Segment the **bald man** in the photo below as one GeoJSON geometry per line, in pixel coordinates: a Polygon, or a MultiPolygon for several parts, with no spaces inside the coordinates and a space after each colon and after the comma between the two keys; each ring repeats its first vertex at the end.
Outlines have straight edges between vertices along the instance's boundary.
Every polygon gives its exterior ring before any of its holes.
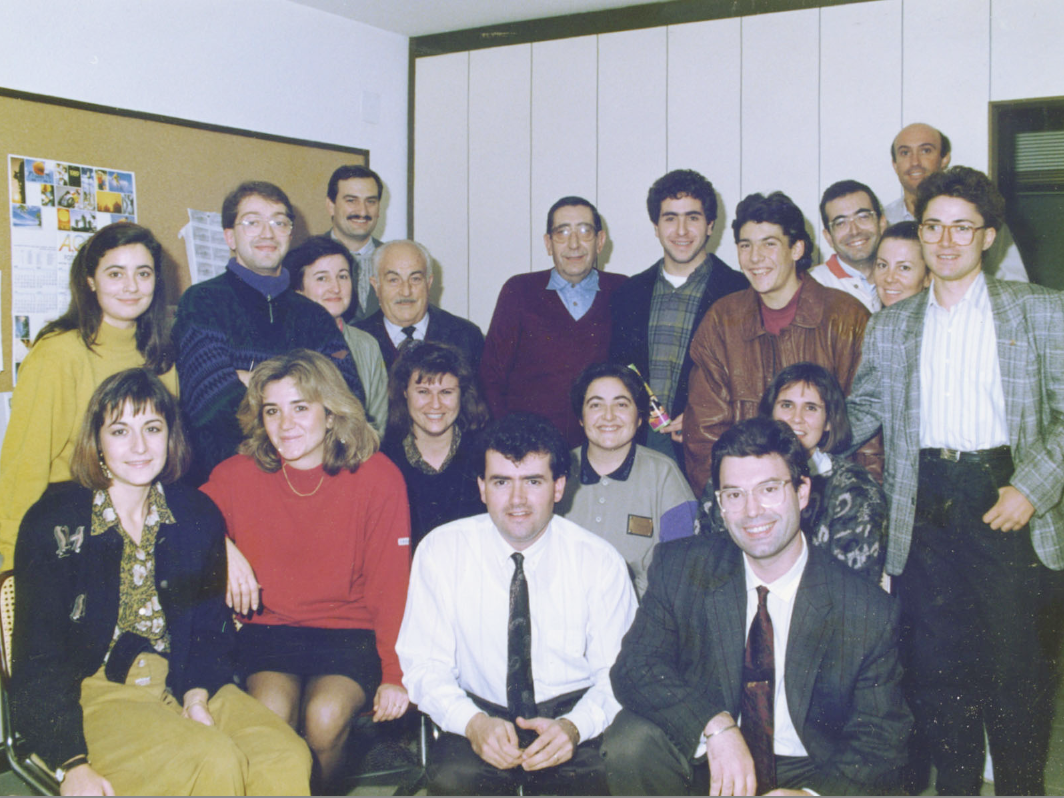
{"type": "Polygon", "coordinates": [[[432,256],[424,245],[412,240],[397,240],[380,245],[374,250],[372,258],[373,276],[369,279],[378,299],[378,310],[354,326],[373,335],[379,344],[386,367],[390,370],[404,344],[410,341],[428,340],[451,344],[461,350],[475,374],[478,367],[484,344],[483,334],[477,325],[430,304],[429,295],[433,280],[432,256]]]}
{"type": "MultiPolygon", "coordinates": [[[[921,182],[929,175],[943,171],[949,166],[951,158],[951,144],[947,135],[925,123],[913,123],[902,129],[892,141],[891,154],[893,166],[903,190],[903,196],[885,207],[885,215],[888,223],[893,224],[902,221],[913,221],[917,190],[921,182]]],[[[992,247],[984,256],[984,271],[1000,279],[1028,282],[1029,278],[1020,253],[1007,226],[1003,225],[992,247]]]]}

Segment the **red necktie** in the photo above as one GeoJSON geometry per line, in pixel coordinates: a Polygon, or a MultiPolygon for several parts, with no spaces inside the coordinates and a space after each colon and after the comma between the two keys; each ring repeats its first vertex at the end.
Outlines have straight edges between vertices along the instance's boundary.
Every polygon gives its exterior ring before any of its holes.
{"type": "Polygon", "coordinates": [[[774,730],[774,699],[775,677],[773,629],[766,603],[769,588],[759,585],[757,610],[749,631],[745,653],[743,671],[743,685],[741,709],[741,730],[754,761],[758,795],[776,788],[776,778],[773,740],[774,730]]]}

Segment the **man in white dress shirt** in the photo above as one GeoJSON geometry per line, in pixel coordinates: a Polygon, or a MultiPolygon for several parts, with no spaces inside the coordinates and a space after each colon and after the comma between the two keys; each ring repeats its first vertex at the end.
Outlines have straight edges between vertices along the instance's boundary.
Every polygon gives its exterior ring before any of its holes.
{"type": "Polygon", "coordinates": [[[1014,795],[1043,794],[1047,742],[1052,710],[1047,658],[1039,622],[1044,590],[1064,564],[1064,296],[1044,287],[994,279],[984,273],[985,259],[1004,218],[1004,200],[985,174],[956,166],[922,181],[915,208],[924,259],[933,277],[931,287],[874,315],[865,333],[864,354],[847,405],[855,443],[882,429],[885,453],[885,491],[891,502],[886,570],[902,603],[907,696],[916,720],[915,753],[928,752],[936,769],[938,794],[979,794],[983,769],[985,724],[993,757],[996,792],[1014,795]]]}
{"type": "Polygon", "coordinates": [[[414,559],[405,615],[396,647],[411,698],[444,732],[429,751],[428,773],[430,792],[437,794],[513,794],[520,785],[526,794],[604,794],[606,788],[599,746],[601,734],[620,708],[610,686],[609,671],[635,613],[636,601],[625,561],[612,546],[588,531],[553,514],[554,505],[563,494],[571,456],[559,432],[542,417],[515,412],[492,424],[484,434],[482,469],[478,482],[488,513],[439,526],[421,542],[414,559]]]}
{"type": "Polygon", "coordinates": [[[602,749],[612,795],[894,794],[897,790],[912,718],[903,701],[898,645],[898,604],[876,585],[809,544],[800,530],[800,514],[809,496],[808,457],[790,428],[781,422],[758,417],[734,425],[719,438],[712,451],[712,478],[728,535],[706,534],[660,544],[649,571],[649,586],[611,674],[615,693],[624,708],[606,733],[602,749]]]}

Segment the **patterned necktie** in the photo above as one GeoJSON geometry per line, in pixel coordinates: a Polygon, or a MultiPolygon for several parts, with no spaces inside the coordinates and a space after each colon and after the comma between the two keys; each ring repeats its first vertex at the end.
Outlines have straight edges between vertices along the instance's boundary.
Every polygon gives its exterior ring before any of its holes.
{"type": "MultiPolygon", "coordinates": [[[[531,623],[528,587],[523,568],[523,555],[515,552],[511,557],[516,564],[511,582],[509,599],[507,687],[508,712],[511,720],[521,717],[530,719],[538,716],[534,693],[531,652],[531,623]]],[[[521,747],[527,747],[537,736],[534,731],[516,728],[521,747]]]]}
{"type": "Polygon", "coordinates": [[[411,325],[401,328],[401,332],[405,335],[405,339],[400,342],[400,346],[405,346],[414,340],[414,334],[416,330],[416,327],[411,325]]]}
{"type": "Polygon", "coordinates": [[[759,585],[757,610],[750,628],[744,658],[741,709],[741,730],[754,762],[758,795],[776,788],[776,778],[773,739],[774,731],[774,706],[775,674],[773,629],[766,603],[769,588],[759,585]]]}

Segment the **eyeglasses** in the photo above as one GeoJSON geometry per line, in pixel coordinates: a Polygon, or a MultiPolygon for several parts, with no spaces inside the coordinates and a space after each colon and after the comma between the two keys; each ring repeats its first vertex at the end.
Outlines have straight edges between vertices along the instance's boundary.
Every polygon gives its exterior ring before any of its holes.
{"type": "Polygon", "coordinates": [[[929,244],[935,244],[942,241],[946,230],[949,229],[949,237],[952,243],[959,246],[965,246],[971,244],[977,230],[986,229],[986,226],[975,226],[967,223],[953,224],[948,225],[936,222],[921,223],[919,229],[920,237],[923,242],[929,244]]]}
{"type": "Polygon", "coordinates": [[[597,231],[593,224],[581,223],[575,226],[565,225],[558,226],[550,231],[551,238],[554,243],[563,244],[567,242],[574,233],[581,242],[590,242],[596,235],[597,231]]]}
{"type": "Polygon", "coordinates": [[[739,512],[746,506],[748,496],[752,495],[759,505],[764,508],[771,508],[779,506],[783,501],[786,495],[786,486],[792,483],[786,480],[772,480],[759,484],[749,491],[745,489],[736,487],[715,491],[718,503],[722,510],[726,512],[739,512]]]}
{"type": "Polygon", "coordinates": [[[872,211],[864,210],[850,216],[838,217],[830,221],[828,227],[832,233],[836,233],[849,226],[851,222],[855,222],[861,227],[865,228],[873,226],[878,219],[877,214],[872,211]]]}
{"type": "Polygon", "coordinates": [[[267,223],[276,232],[280,234],[287,234],[291,232],[293,228],[293,222],[287,218],[273,218],[266,220],[256,217],[248,217],[240,220],[236,223],[244,228],[245,232],[252,236],[261,233],[267,223]]]}

